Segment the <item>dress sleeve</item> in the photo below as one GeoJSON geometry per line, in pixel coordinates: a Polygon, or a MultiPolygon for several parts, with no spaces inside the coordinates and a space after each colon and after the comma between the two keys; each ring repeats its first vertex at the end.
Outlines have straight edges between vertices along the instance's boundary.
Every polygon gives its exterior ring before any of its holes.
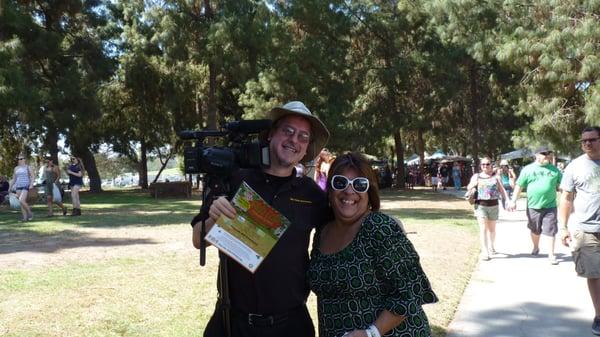
{"type": "Polygon", "coordinates": [[[374,247],[374,259],[376,276],[381,285],[381,290],[386,298],[384,302],[385,309],[398,315],[407,316],[417,315],[422,304],[438,302],[438,298],[433,291],[429,281],[420,264],[418,253],[394,219],[381,213],[374,213],[371,218],[374,226],[371,239],[374,247]]]}

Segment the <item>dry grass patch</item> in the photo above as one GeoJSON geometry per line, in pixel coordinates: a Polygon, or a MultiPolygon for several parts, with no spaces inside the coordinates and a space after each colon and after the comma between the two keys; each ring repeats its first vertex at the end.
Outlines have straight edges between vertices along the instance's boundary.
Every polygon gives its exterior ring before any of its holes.
{"type": "MultiPolygon", "coordinates": [[[[161,200],[157,202],[145,194],[130,191],[125,193],[110,193],[89,199],[86,208],[91,216],[78,218],[38,220],[19,227],[11,221],[12,214],[0,214],[0,336],[201,336],[216,302],[217,253],[213,248],[208,250],[207,267],[198,267],[198,252],[191,247],[191,229],[187,223],[198,208],[198,203],[187,200],[161,200]]],[[[420,254],[423,266],[440,298],[440,303],[425,306],[436,337],[444,336],[446,328],[453,316],[476,259],[477,241],[476,224],[465,201],[426,191],[394,192],[383,193],[383,211],[402,220],[411,240],[420,254]]],[[[316,301],[311,295],[308,304],[316,323],[316,301]]]]}

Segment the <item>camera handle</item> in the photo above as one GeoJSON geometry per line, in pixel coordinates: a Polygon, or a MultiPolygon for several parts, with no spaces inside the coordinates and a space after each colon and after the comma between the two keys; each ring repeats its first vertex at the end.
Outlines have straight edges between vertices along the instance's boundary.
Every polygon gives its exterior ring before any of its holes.
{"type": "MultiPolygon", "coordinates": [[[[231,337],[231,322],[230,315],[231,303],[229,291],[228,268],[228,257],[219,251],[219,260],[218,280],[219,294],[218,298],[219,306],[222,310],[223,326],[225,337],[231,337]]],[[[202,205],[204,205],[208,202],[209,194],[215,196],[228,195],[229,189],[229,185],[224,178],[207,174],[204,174],[202,178],[203,188],[202,205]]],[[[201,222],[200,247],[200,254],[199,258],[200,266],[204,266],[206,262],[206,242],[204,238],[206,234],[205,219],[201,222]]]]}

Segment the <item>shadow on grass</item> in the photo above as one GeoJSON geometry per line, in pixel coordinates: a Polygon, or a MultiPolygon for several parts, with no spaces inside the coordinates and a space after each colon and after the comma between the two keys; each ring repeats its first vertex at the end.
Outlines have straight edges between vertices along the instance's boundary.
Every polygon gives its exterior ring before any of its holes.
{"type": "Polygon", "coordinates": [[[393,201],[399,201],[403,200],[410,201],[430,201],[453,200],[457,200],[454,196],[428,190],[391,190],[387,190],[381,191],[381,195],[382,199],[393,201]]]}
{"type": "MultiPolygon", "coordinates": [[[[0,213],[0,233],[10,232],[14,233],[23,232],[27,230],[42,232],[54,232],[58,230],[81,227],[117,228],[127,226],[156,226],[189,223],[199,210],[200,201],[195,199],[178,199],[174,198],[164,199],[154,199],[146,192],[139,190],[120,190],[93,194],[85,192],[81,194],[83,215],[79,217],[66,217],[58,216],[47,218],[41,215],[46,213],[46,207],[42,204],[36,204],[33,208],[35,216],[33,221],[27,222],[19,222],[18,220],[21,216],[19,211],[9,210],[0,213]]],[[[72,206],[67,203],[66,207],[72,206]]]]}
{"type": "Polygon", "coordinates": [[[474,219],[472,212],[461,209],[443,209],[421,208],[403,208],[399,209],[386,209],[383,211],[390,214],[401,220],[410,218],[424,220],[444,220],[461,221],[465,221],[469,222],[474,219]]]}
{"type": "Polygon", "coordinates": [[[93,237],[88,234],[77,231],[65,230],[50,234],[41,234],[37,232],[29,230],[22,230],[14,233],[3,231],[0,234],[0,254],[6,254],[20,252],[28,252],[51,253],[61,250],[72,248],[85,247],[105,247],[144,244],[155,244],[159,243],[150,239],[120,238],[111,238],[93,237]]]}

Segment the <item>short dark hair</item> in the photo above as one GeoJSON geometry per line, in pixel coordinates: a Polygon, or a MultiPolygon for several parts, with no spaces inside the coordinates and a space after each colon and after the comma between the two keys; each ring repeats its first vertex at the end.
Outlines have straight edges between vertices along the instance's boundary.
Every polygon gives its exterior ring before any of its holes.
{"type": "Polygon", "coordinates": [[[380,208],[380,200],[378,183],[377,178],[367,158],[358,152],[348,152],[334,159],[328,172],[327,185],[328,196],[331,192],[331,181],[333,176],[340,174],[345,170],[349,168],[355,169],[360,176],[366,177],[369,181],[369,189],[367,193],[369,197],[369,203],[372,211],[378,211],[380,208]]]}
{"type": "Polygon", "coordinates": [[[589,132],[593,132],[593,131],[597,132],[600,137],[600,127],[596,126],[588,126],[584,128],[581,133],[589,132]]]}

